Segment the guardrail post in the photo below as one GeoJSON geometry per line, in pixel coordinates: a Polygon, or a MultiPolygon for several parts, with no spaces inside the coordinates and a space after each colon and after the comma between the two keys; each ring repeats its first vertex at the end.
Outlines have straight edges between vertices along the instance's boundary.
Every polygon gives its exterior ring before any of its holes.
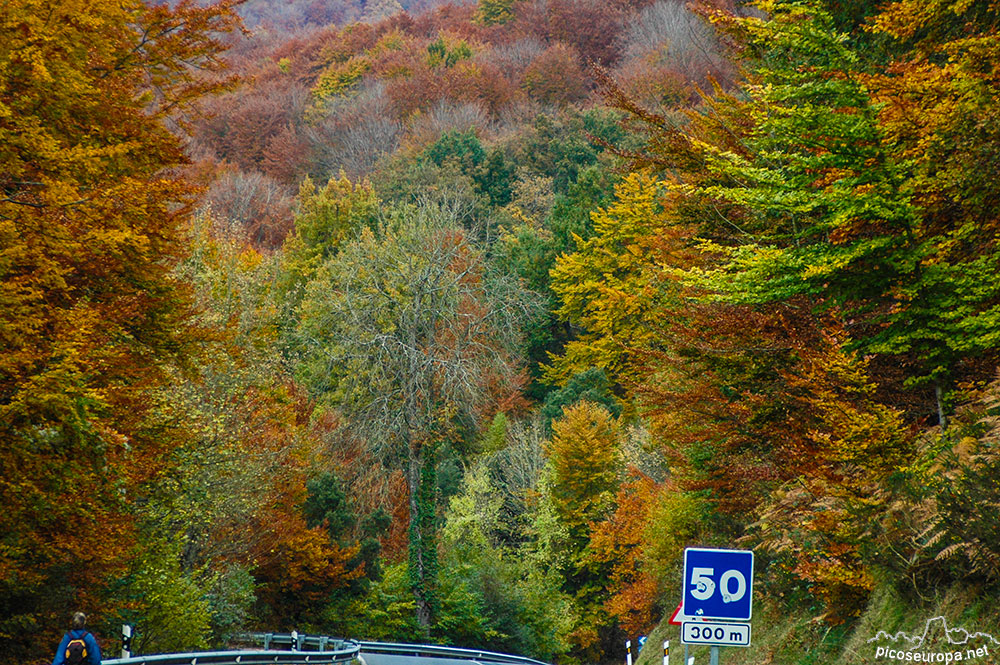
{"type": "Polygon", "coordinates": [[[273,633],[264,633],[264,650],[269,650],[272,639],[273,633]]]}

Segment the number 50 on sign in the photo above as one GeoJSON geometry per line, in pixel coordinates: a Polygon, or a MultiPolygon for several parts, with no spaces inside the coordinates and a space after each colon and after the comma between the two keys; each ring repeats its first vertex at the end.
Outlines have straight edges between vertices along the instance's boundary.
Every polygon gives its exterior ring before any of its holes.
{"type": "Polygon", "coordinates": [[[683,602],[684,613],[688,616],[709,619],[747,621],[751,619],[752,605],[753,552],[748,550],[730,550],[687,548],[685,552],[683,602]]]}

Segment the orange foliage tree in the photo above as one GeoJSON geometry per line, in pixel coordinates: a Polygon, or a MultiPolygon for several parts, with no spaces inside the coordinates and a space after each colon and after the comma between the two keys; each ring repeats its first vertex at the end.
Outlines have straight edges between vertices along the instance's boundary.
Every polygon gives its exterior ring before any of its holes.
{"type": "Polygon", "coordinates": [[[644,564],[648,542],[646,531],[655,502],[664,488],[632,467],[629,480],[621,484],[616,497],[616,508],[612,515],[594,527],[589,546],[588,558],[610,568],[608,596],[604,602],[605,611],[617,620],[623,631],[630,636],[641,636],[654,628],[657,620],[654,613],[660,603],[659,581],[644,564]]]}
{"type": "Polygon", "coordinates": [[[65,609],[60,599],[73,597],[80,608],[96,611],[103,586],[121,567],[134,540],[128,503],[163,469],[161,461],[173,444],[147,423],[149,390],[164,381],[164,366],[183,360],[190,341],[184,295],[167,273],[181,250],[181,231],[189,194],[188,185],[164,169],[185,162],[179,140],[165,127],[165,121],[184,122],[184,111],[199,97],[227,83],[212,73],[220,69],[221,35],[238,25],[228,2],[203,9],[185,1],[173,8],[136,2],[72,1],[44,7],[30,0],[6,2],[0,23],[0,282],[0,334],[5,349],[0,360],[0,570],[0,634],[8,645],[6,656],[22,663],[58,637],[65,609]]]}

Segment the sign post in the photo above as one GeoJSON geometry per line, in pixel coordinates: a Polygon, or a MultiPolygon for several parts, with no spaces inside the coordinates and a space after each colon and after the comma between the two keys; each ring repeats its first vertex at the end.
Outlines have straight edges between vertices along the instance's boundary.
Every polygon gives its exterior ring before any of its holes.
{"type": "MultiPolygon", "coordinates": [[[[683,608],[683,601],[677,603],[678,604],[675,610],[671,616],[668,622],[671,625],[682,626],[684,621],[690,621],[695,619],[694,617],[690,617],[685,614],[683,608]]],[[[684,652],[683,665],[688,663],[689,657],[689,645],[685,643],[684,646],[684,652]]]]}

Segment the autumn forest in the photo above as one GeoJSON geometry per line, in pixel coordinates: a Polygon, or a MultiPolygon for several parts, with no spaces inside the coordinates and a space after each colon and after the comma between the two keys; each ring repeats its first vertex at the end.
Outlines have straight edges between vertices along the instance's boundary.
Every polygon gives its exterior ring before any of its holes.
{"type": "Polygon", "coordinates": [[[753,549],[755,624],[766,646],[741,653],[739,663],[853,663],[844,651],[867,624],[891,629],[939,612],[996,630],[1000,559],[1000,5],[994,0],[244,0],[7,0],[0,9],[0,507],[0,663],[47,664],[73,610],[86,611],[108,657],[116,655],[120,625],[135,625],[134,653],[224,649],[248,631],[292,631],[360,639],[470,646],[572,665],[622,662],[624,641],[654,631],[678,604],[685,546],[753,549]]]}

